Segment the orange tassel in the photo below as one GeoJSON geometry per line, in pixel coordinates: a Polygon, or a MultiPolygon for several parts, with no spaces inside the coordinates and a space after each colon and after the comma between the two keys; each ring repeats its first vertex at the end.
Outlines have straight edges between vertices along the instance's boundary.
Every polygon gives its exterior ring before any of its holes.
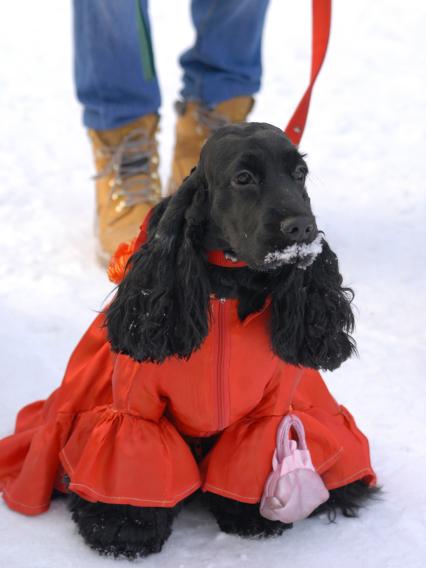
{"type": "Polygon", "coordinates": [[[135,237],[130,243],[121,243],[117,248],[110,261],[107,272],[109,280],[118,285],[124,279],[128,266],[128,262],[129,258],[133,255],[135,247],[136,239],[135,237]]]}

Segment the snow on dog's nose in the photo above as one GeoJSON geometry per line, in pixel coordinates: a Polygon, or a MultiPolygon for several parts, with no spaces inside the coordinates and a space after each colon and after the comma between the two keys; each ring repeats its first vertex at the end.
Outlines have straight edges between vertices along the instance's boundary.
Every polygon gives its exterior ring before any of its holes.
{"type": "Polygon", "coordinates": [[[322,242],[323,238],[322,234],[318,234],[316,238],[310,243],[295,243],[282,249],[271,252],[266,255],[263,262],[271,268],[277,268],[285,264],[297,264],[298,268],[304,269],[311,265],[322,250],[322,242]]]}

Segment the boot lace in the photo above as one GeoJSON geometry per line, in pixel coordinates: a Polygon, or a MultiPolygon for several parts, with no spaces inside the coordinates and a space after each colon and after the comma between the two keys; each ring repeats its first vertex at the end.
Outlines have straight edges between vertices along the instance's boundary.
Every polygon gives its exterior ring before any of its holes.
{"type": "Polygon", "coordinates": [[[222,114],[205,106],[200,105],[196,110],[196,114],[197,120],[201,127],[205,127],[210,133],[214,133],[220,128],[230,123],[231,122],[229,118],[222,114]]]}
{"type": "MultiPolygon", "coordinates": [[[[212,109],[205,105],[199,104],[194,110],[194,114],[198,125],[197,130],[199,134],[203,134],[203,127],[207,129],[211,133],[230,123],[231,121],[228,117],[213,109],[212,109]]],[[[175,109],[178,115],[184,114],[186,107],[186,101],[182,100],[177,100],[175,103],[175,109]]]]}
{"type": "Polygon", "coordinates": [[[96,180],[113,174],[110,183],[112,200],[120,200],[116,209],[120,211],[126,207],[132,207],[142,202],[157,203],[160,193],[160,189],[157,172],[152,170],[151,164],[158,164],[157,146],[155,141],[144,128],[136,128],[126,135],[118,145],[104,146],[99,150],[99,155],[108,159],[106,166],[93,177],[96,180]]]}

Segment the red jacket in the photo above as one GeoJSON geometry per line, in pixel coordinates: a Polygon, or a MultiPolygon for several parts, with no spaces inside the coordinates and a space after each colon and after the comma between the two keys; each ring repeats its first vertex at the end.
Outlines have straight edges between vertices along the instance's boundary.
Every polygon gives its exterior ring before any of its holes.
{"type": "Polygon", "coordinates": [[[368,484],[375,484],[375,475],[370,463],[368,441],[358,429],[350,413],[334,400],[318,372],[284,363],[270,349],[268,326],[270,308],[268,300],[262,310],[251,315],[241,324],[237,314],[237,301],[211,298],[212,317],[210,332],[200,349],[186,361],[171,357],[162,364],[138,363],[127,356],[112,354],[103,326],[104,316],[98,315],[72,354],[61,386],[45,401],[38,401],[22,409],[18,416],[15,434],[0,441],[0,484],[7,504],[13,509],[26,514],[39,514],[48,508],[53,487],[64,489],[62,481],[65,472],[70,479],[70,489],[87,500],[139,506],[172,506],[199,488],[247,503],[259,503],[270,470],[277,427],[290,408],[303,422],[314,464],[329,490],[362,478],[368,484]],[[219,433],[218,441],[199,465],[185,440],[186,436],[204,437],[219,433]]]}

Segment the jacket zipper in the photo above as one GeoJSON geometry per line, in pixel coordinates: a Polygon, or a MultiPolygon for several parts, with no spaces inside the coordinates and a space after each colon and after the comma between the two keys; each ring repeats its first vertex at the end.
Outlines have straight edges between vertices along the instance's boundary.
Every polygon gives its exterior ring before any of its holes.
{"type": "Polygon", "coordinates": [[[217,384],[218,419],[218,430],[223,430],[226,425],[228,410],[227,398],[226,397],[227,393],[226,360],[227,337],[226,314],[226,299],[220,298],[218,306],[218,340],[216,384],[217,384]]]}

